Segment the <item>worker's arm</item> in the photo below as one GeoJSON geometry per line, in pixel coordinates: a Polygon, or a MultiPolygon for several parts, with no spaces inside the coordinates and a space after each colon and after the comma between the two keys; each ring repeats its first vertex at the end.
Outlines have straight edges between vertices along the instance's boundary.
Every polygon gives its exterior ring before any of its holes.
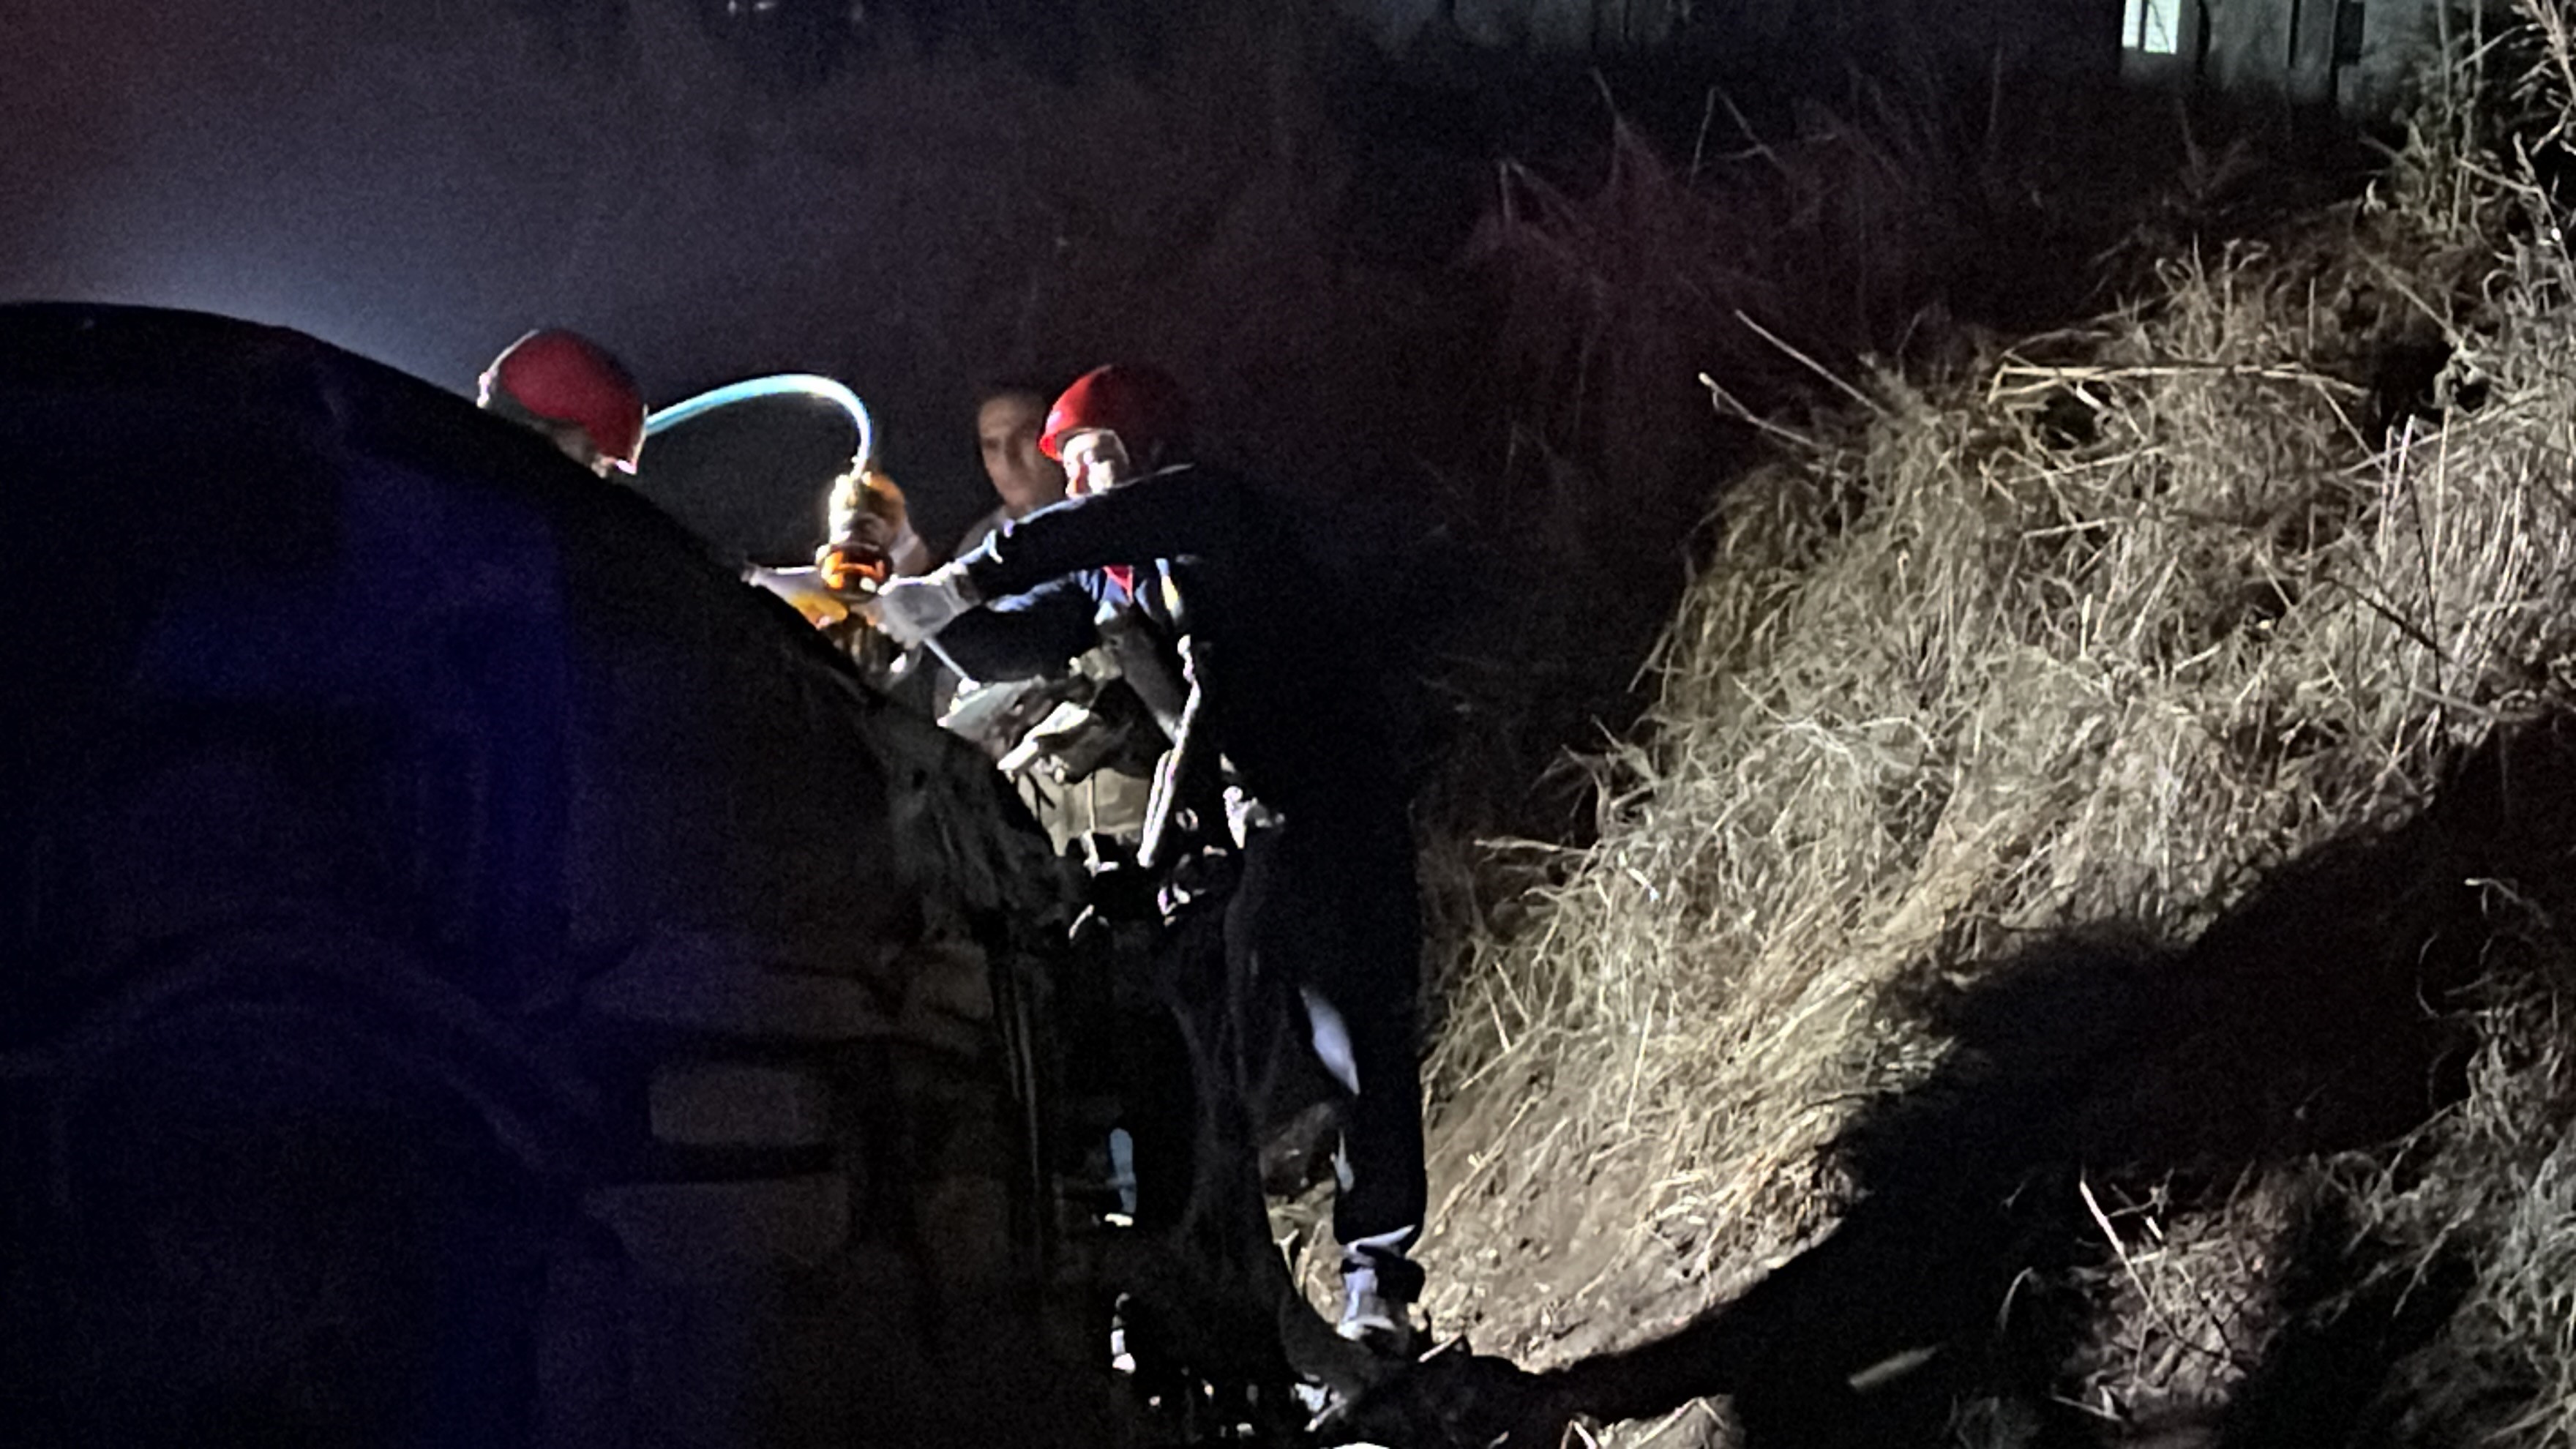
{"type": "Polygon", "coordinates": [[[1021,593],[994,599],[983,607],[966,611],[950,622],[937,636],[938,646],[956,666],[975,679],[988,682],[1032,677],[1061,667],[1099,642],[1093,620],[1097,603],[1078,578],[1062,578],[1021,593]]]}
{"type": "Polygon", "coordinates": [[[1157,473],[1108,491],[1066,500],[1008,524],[960,562],[981,597],[996,600],[1068,575],[1115,565],[1149,567],[1155,560],[1193,556],[1224,556],[1240,546],[1251,529],[1244,486],[1224,474],[1193,467],[1157,473]]]}

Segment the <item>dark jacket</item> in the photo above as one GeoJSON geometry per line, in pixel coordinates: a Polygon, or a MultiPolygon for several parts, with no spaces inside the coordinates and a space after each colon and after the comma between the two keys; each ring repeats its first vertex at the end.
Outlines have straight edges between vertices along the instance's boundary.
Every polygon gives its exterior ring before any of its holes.
{"type": "Polygon", "coordinates": [[[1278,506],[1237,475],[1199,465],[1164,469],[1105,493],[1069,499],[1016,520],[960,561],[988,604],[955,620],[940,636],[941,648],[977,677],[1020,678],[1058,666],[1095,642],[1092,620],[1101,604],[1129,602],[1165,628],[1183,627],[1206,646],[1205,707],[1217,741],[1257,796],[1288,811],[1365,799],[1400,804],[1380,681],[1354,634],[1337,623],[1334,598],[1278,506]],[[1175,621],[1156,566],[1169,571],[1186,616],[1175,621]],[[1111,570],[1131,570],[1132,587],[1122,587],[1111,570]]]}

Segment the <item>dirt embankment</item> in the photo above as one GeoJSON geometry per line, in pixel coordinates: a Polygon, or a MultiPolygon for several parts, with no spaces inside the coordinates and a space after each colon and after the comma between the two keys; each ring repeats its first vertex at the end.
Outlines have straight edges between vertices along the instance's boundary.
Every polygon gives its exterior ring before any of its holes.
{"type": "Polygon", "coordinates": [[[2576,757],[2567,674],[2576,649],[2576,522],[2564,481],[2576,447],[2576,284],[2549,191],[2570,52],[2562,7],[2527,4],[2512,35],[2462,59],[2398,160],[2366,194],[2229,244],[2146,246],[2151,286],[2098,322],[2009,340],[1964,333],[1906,366],[1836,366],[1842,405],[1802,418],[1740,408],[1775,450],[1723,498],[1712,557],[1664,638],[1657,703],[1632,741],[1595,760],[1601,833],[1587,849],[1489,845],[1483,875],[1527,887],[1490,911],[1458,980],[1439,1053],[1431,1308],[1442,1328],[1538,1368],[1617,1443],[2559,1443],[2569,1434],[2561,1133],[2573,1105],[2555,1006],[2576,968],[2558,924],[2575,892],[2576,757]]]}

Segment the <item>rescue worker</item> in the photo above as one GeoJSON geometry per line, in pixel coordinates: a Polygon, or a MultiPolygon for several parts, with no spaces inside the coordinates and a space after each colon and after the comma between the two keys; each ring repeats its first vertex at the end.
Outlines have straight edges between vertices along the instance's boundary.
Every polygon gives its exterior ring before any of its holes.
{"type": "Polygon", "coordinates": [[[1231,473],[1191,463],[1185,401],[1171,378],[1150,367],[1111,365],[1082,376],[1051,407],[1040,443],[1068,472],[1068,499],[1009,523],[974,552],[918,580],[897,580],[880,595],[881,625],[907,645],[930,637],[977,678],[1011,678],[1058,665],[1092,643],[1094,607],[1128,600],[1169,628],[1184,611],[1207,724],[1242,781],[1279,822],[1250,836],[1226,934],[1297,985],[1318,1057],[1347,1094],[1334,1217],[1342,1254],[1342,1335],[1390,1353],[1409,1350],[1422,1272],[1407,1256],[1424,1223],[1425,1181],[1414,1021],[1419,967],[1419,905],[1407,808],[1377,680],[1357,642],[1324,619],[1317,573],[1277,504],[1231,473]]]}
{"type": "MultiPolygon", "coordinates": [[[[970,681],[944,705],[943,722],[991,751],[1060,851],[1087,837],[1134,842],[1144,826],[1150,794],[1150,752],[1134,757],[1162,736],[1123,705],[1144,682],[1124,676],[1137,659],[1106,648],[1075,665],[1060,683],[1074,682],[1070,691],[1039,680],[970,681]],[[1087,692],[1077,682],[1095,680],[1087,692]]],[[[1040,447],[1048,410],[1059,389],[1005,381],[980,391],[975,420],[978,452],[998,505],[968,528],[957,541],[955,557],[971,553],[1005,525],[1065,498],[1063,466],[1040,447]]],[[[1157,678],[1168,681],[1170,675],[1155,660],[1157,678]]]]}
{"type": "Polygon", "coordinates": [[[478,378],[477,406],[539,431],[576,462],[603,479],[614,470],[633,475],[644,442],[646,410],[641,391],[630,372],[610,352],[588,338],[566,329],[531,330],[503,350],[478,378]]]}
{"type": "Polygon", "coordinates": [[[986,390],[978,400],[976,430],[982,465],[1000,504],[963,533],[953,554],[959,558],[973,551],[1003,525],[1065,498],[1066,480],[1061,463],[1040,446],[1053,393],[1018,384],[1002,384],[986,390]]]}

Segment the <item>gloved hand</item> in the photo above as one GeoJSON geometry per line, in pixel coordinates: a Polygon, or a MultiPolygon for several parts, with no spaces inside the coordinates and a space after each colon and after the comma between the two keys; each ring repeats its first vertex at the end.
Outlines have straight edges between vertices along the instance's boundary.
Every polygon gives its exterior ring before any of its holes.
{"type": "Polygon", "coordinates": [[[962,565],[952,563],[918,578],[898,578],[882,586],[876,594],[879,627],[899,644],[907,648],[915,647],[938,633],[958,615],[982,603],[981,597],[962,565]]]}

